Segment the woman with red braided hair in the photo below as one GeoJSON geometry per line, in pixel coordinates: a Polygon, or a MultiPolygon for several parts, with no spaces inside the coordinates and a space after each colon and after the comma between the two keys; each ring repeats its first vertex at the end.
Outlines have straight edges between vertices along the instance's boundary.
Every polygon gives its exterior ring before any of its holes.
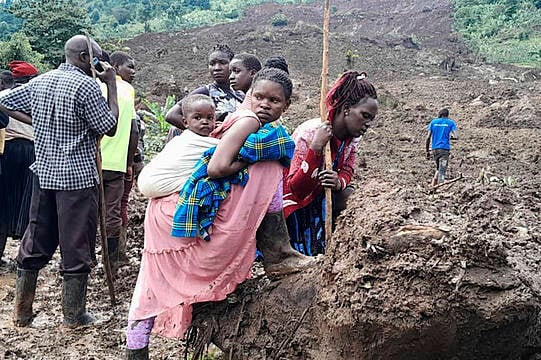
{"type": "Polygon", "coordinates": [[[294,156],[289,168],[284,170],[284,211],[292,246],[301,253],[314,256],[325,252],[324,218],[324,188],[331,188],[333,195],[333,220],[345,207],[346,201],[353,190],[349,185],[354,171],[357,148],[360,138],[372,123],[378,111],[377,94],[375,88],[366,78],[366,74],[353,71],[348,71],[342,75],[327,95],[326,102],[329,111],[327,121],[323,122],[319,119],[308,120],[299,126],[292,135],[296,145],[294,156]],[[333,169],[324,170],[324,147],[330,140],[333,169]]]}

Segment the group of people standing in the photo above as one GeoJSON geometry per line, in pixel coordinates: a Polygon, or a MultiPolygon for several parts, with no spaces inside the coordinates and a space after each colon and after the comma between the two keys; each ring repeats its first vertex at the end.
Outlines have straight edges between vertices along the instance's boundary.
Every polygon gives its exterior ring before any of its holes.
{"type": "MultiPolygon", "coordinates": [[[[257,251],[269,276],[283,276],[315,264],[313,256],[325,253],[325,189],[331,189],[333,197],[333,221],[346,206],[347,198],[355,191],[351,184],[360,137],[367,131],[378,112],[377,91],[362,72],[348,71],[341,75],[327,95],[328,117],[305,121],[290,136],[279,120],[288,108],[293,88],[286,59],[273,56],[263,63],[253,54],[235,54],[226,45],[218,45],[208,55],[208,66],[213,82],[198,88],[176,104],[165,117],[172,126],[168,142],[159,154],[143,168],[138,178],[138,189],[149,198],[144,225],[145,240],[140,269],[129,312],[127,331],[127,359],[148,359],[150,333],[181,339],[190,325],[193,303],[222,300],[248,277],[257,251]],[[332,169],[324,168],[324,148],[329,143],[331,149],[332,169]]],[[[17,326],[30,326],[34,315],[32,309],[38,274],[60,245],[61,259],[63,324],[72,327],[93,323],[96,318],[86,310],[86,292],[89,272],[96,263],[95,249],[98,208],[97,144],[101,147],[108,255],[114,268],[126,258],[127,199],[137,173],[134,161],[142,161],[137,146],[141,124],[135,111],[135,92],[131,84],[135,74],[135,60],[124,52],[105,53],[95,41],[83,36],[75,36],[65,43],[66,62],[57,69],[41,75],[30,63],[11,62],[11,73],[0,73],[0,128],[5,128],[5,144],[0,161],[0,248],[3,252],[7,237],[22,238],[18,254],[14,320],[17,326]]],[[[457,130],[446,111],[429,125],[427,157],[431,140],[438,168],[435,182],[443,179],[450,146],[445,139],[457,130]]]]}
{"type": "MultiPolygon", "coordinates": [[[[1,222],[3,246],[7,237],[22,238],[16,260],[17,272],[14,319],[16,326],[30,325],[34,316],[32,306],[39,272],[50,260],[59,246],[61,255],[61,272],[63,279],[62,304],[65,325],[72,327],[92,323],[96,318],[86,310],[86,292],[89,273],[96,264],[95,248],[98,212],[98,189],[97,154],[101,153],[109,251],[110,262],[116,267],[125,246],[121,240],[127,226],[127,199],[133,180],[132,169],[138,141],[138,129],[134,105],[135,93],[131,85],[135,72],[135,62],[128,54],[121,52],[105,53],[96,42],[84,36],[76,36],[65,42],[65,62],[57,69],[36,77],[26,84],[4,91],[0,97],[0,108],[3,118],[7,119],[6,138],[6,150],[0,159],[2,166],[0,197],[3,203],[1,222]],[[13,134],[26,141],[10,139],[13,134]],[[17,214],[27,214],[15,221],[17,214]],[[101,71],[93,69],[94,64],[100,67],[101,71]],[[97,76],[98,81],[93,81],[92,76],[97,76]]],[[[24,67],[26,76],[38,74],[31,64],[17,62],[17,71],[12,71],[14,78],[24,67]]]]}
{"type": "MultiPolygon", "coordinates": [[[[341,212],[354,189],[351,184],[360,137],[368,130],[378,112],[377,92],[364,73],[345,71],[330,90],[325,101],[329,112],[326,119],[313,119],[302,123],[290,136],[279,120],[289,106],[293,88],[286,59],[274,56],[263,63],[253,54],[234,54],[228,46],[220,45],[211,51],[207,59],[212,83],[199,87],[172,108],[166,118],[174,127],[171,138],[162,151],[139,173],[139,190],[149,198],[144,224],[145,240],[140,270],[129,311],[127,333],[127,358],[147,360],[150,333],[182,339],[190,324],[193,303],[222,300],[249,276],[257,248],[260,252],[265,270],[269,276],[283,276],[314,264],[314,256],[325,252],[324,220],[325,216],[324,189],[332,189],[334,217],[341,212]],[[329,143],[331,149],[332,169],[324,169],[324,148],[329,143]]],[[[8,156],[14,151],[25,154],[25,164],[18,171],[27,171],[28,181],[16,183],[27,200],[28,223],[5,229],[3,216],[0,236],[22,237],[18,255],[14,321],[19,326],[30,326],[33,316],[32,307],[38,274],[60,245],[64,324],[68,326],[86,325],[96,320],[86,309],[86,291],[89,272],[96,263],[95,248],[98,208],[98,176],[96,164],[96,145],[101,141],[109,258],[117,264],[125,251],[125,203],[134,179],[133,162],[137,152],[138,126],[133,86],[135,62],[127,53],[116,52],[107,57],[96,42],[83,36],[75,36],[65,44],[66,62],[57,69],[38,76],[30,82],[0,94],[0,127],[6,127],[6,146],[2,159],[2,173],[15,171],[8,156]],[[33,137],[18,136],[32,145],[12,150],[13,128],[25,124],[33,137]],[[91,54],[98,60],[101,70],[94,69],[91,54]],[[91,78],[94,73],[102,85],[91,78]]],[[[2,189],[12,185],[0,175],[2,189]]],[[[431,134],[443,125],[433,125],[431,134]]]]}

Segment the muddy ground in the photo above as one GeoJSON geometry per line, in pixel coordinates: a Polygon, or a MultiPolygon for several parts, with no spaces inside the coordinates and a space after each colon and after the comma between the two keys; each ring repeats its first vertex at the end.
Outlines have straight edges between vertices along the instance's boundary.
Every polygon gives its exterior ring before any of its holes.
{"type": "MultiPolygon", "coordinates": [[[[540,185],[541,153],[540,73],[536,70],[488,64],[469,52],[452,31],[449,1],[353,1],[335,1],[337,8],[331,18],[330,80],[347,67],[345,52],[351,49],[359,53],[355,68],[367,71],[379,92],[380,110],[375,126],[363,137],[355,182],[357,190],[339,223],[327,255],[314,270],[279,281],[258,277],[241,289],[247,300],[238,302],[219,320],[224,329],[214,339],[240,359],[537,359],[541,357],[538,319],[541,289],[540,185]],[[434,192],[427,187],[433,174],[432,163],[424,158],[425,127],[443,106],[448,106],[459,127],[460,140],[454,143],[448,175],[461,179],[434,192]]],[[[262,58],[280,53],[289,60],[296,91],[285,121],[291,129],[304,120],[317,116],[321,39],[321,8],[315,5],[279,7],[269,4],[249,10],[249,17],[238,23],[171,34],[146,34],[126,42],[138,64],[137,92],[154,101],[162,101],[169,93],[179,96],[207,81],[204,63],[208,48],[219,42],[226,42],[236,51],[254,52],[262,58]],[[292,20],[284,28],[271,27],[271,17],[281,11],[292,20]]],[[[110,307],[101,267],[92,274],[88,306],[100,319],[98,326],[69,332],[61,327],[60,286],[57,257],[40,275],[35,304],[37,315],[31,328],[13,328],[10,319],[13,301],[14,274],[4,269],[0,275],[0,359],[121,359],[125,342],[124,329],[130,298],[138,270],[145,202],[133,191],[130,222],[130,264],[122,267],[116,284],[119,306],[110,307]]],[[[151,348],[152,359],[170,359],[182,357],[182,342],[153,337],[151,348]]],[[[5,256],[15,257],[18,242],[10,241],[5,256]]]]}

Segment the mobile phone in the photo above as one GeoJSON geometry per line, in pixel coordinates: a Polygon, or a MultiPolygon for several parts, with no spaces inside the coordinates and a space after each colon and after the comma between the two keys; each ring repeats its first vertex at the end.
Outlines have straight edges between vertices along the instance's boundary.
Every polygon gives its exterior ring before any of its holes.
{"type": "Polygon", "coordinates": [[[99,72],[103,72],[104,70],[100,63],[100,60],[96,57],[95,56],[92,60],[92,64],[97,71],[99,72]]]}

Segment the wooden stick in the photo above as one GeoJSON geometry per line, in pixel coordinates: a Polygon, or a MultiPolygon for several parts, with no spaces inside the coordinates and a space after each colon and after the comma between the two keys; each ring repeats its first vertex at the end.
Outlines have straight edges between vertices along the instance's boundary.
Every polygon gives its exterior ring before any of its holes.
{"type": "MultiPolygon", "coordinates": [[[[323,48],[322,63],[321,82],[320,105],[320,116],[323,123],[327,120],[327,110],[325,102],[328,90],[328,52],[330,13],[330,0],[325,0],[324,7],[323,38],[323,48]]],[[[325,192],[326,205],[325,210],[325,235],[326,247],[328,247],[332,239],[332,190],[326,187],[325,192]]],[[[325,169],[332,170],[332,161],[330,143],[330,141],[326,144],[324,153],[325,155],[325,169]]]]}
{"type": "Polygon", "coordinates": [[[462,179],[462,174],[460,174],[459,177],[456,178],[436,185],[432,187],[432,190],[434,190],[441,187],[451,184],[458,181],[462,179]]]}
{"type": "MultiPolygon", "coordinates": [[[[101,145],[101,137],[98,137],[96,145],[96,163],[99,181],[99,222],[102,253],[102,262],[104,269],[111,305],[115,307],[116,301],[115,292],[112,273],[109,258],[107,238],[106,225],[105,198],[104,193],[102,168],[101,145]]],[[[93,51],[89,35],[85,30],[85,34],[90,58],[93,77],[96,80],[96,72],[93,63],[93,51]]]]}

